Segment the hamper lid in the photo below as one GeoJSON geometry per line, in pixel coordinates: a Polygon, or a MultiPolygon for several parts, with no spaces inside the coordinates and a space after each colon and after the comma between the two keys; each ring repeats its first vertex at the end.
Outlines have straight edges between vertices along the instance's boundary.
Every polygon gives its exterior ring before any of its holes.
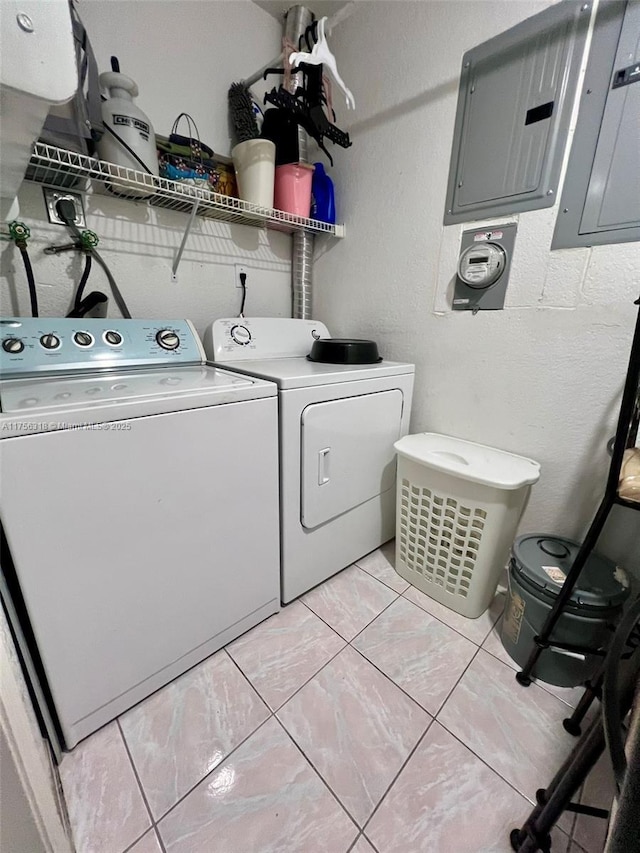
{"type": "MultiPolygon", "coordinates": [[[[512,566],[520,580],[524,579],[546,598],[556,598],[580,548],[580,543],[562,537],[538,533],[521,536],[515,540],[512,550],[513,557],[512,566]]],[[[592,551],[579,577],[570,598],[571,604],[603,609],[618,606],[623,603],[630,593],[629,580],[625,571],[607,558],[592,551]]]]}
{"type": "Polygon", "coordinates": [[[507,490],[514,490],[538,481],[540,474],[540,465],[531,459],[472,442],[444,435],[432,433],[422,433],[403,437],[394,443],[394,447],[399,454],[430,468],[460,477],[465,480],[507,490]]]}

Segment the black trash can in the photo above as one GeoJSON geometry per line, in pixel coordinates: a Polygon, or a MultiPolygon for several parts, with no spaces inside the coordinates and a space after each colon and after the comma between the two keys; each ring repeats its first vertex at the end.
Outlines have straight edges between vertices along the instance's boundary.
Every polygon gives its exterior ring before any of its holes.
{"type": "MultiPolygon", "coordinates": [[[[501,633],[503,647],[520,666],[524,666],[534,645],[533,638],[540,632],[579,550],[580,543],[564,538],[539,533],[518,537],[513,545],[509,571],[508,593],[501,633]]],[[[619,621],[624,603],[630,593],[629,581],[625,572],[610,560],[592,552],[552,635],[552,641],[596,648],[607,647],[613,626],[619,621]]],[[[548,683],[565,687],[581,685],[592,676],[603,658],[589,654],[582,660],[580,656],[550,649],[543,651],[534,669],[533,676],[548,683]]]]}

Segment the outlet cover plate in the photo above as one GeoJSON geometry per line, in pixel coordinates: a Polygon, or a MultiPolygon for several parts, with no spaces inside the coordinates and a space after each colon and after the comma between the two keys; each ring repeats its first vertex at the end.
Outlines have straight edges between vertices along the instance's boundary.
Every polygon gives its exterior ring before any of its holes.
{"type": "Polygon", "coordinates": [[[74,204],[76,212],[75,224],[79,227],[86,227],[83,199],[82,195],[78,193],[47,187],[43,187],[45,203],[50,223],[55,224],[64,225],[65,224],[59,215],[56,209],[57,202],[64,199],[72,201],[74,204]]]}
{"type": "Polygon", "coordinates": [[[248,276],[248,270],[247,266],[235,263],[234,265],[235,273],[235,285],[237,289],[242,287],[240,280],[240,274],[243,273],[248,276]]]}

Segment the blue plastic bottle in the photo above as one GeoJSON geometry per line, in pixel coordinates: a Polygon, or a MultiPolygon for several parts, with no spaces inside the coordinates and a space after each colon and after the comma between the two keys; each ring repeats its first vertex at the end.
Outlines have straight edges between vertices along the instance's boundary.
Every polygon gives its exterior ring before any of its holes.
{"type": "Polygon", "coordinates": [[[314,164],[314,172],[312,182],[311,218],[331,224],[335,224],[336,220],[335,197],[333,180],[326,174],[323,163],[318,162],[314,164]]]}

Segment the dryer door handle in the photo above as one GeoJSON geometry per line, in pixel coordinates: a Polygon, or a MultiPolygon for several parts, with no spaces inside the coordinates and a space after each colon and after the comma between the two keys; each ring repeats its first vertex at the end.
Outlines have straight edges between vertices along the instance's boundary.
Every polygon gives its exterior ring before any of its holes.
{"type": "Polygon", "coordinates": [[[330,448],[324,448],[318,452],[318,485],[321,486],[329,482],[330,478],[329,476],[330,448]]]}

